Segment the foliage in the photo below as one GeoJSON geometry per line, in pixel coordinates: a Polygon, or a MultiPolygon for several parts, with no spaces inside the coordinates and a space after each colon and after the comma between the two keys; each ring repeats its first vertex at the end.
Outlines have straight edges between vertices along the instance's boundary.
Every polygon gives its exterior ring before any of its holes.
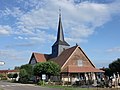
{"type": "Polygon", "coordinates": [[[102,70],[106,72],[104,74],[107,76],[111,77],[113,74],[112,70],[109,68],[103,68],[102,70]]]}
{"type": "Polygon", "coordinates": [[[19,68],[21,69],[25,69],[27,74],[28,74],[28,78],[30,79],[33,75],[33,69],[32,65],[28,64],[24,64],[26,65],[23,65],[19,68]]]}
{"type": "Polygon", "coordinates": [[[4,77],[3,76],[3,74],[0,74],[0,78],[4,77]]]}
{"type": "Polygon", "coordinates": [[[48,76],[53,75],[59,75],[60,73],[60,67],[57,63],[51,61],[47,62],[37,63],[34,67],[33,72],[34,70],[34,75],[35,75],[39,76],[43,74],[47,74],[48,76]]]}
{"type": "Polygon", "coordinates": [[[32,65],[28,64],[24,64],[26,65],[22,65],[20,68],[20,74],[19,72],[20,79],[18,80],[22,83],[26,83],[30,80],[33,75],[33,69],[32,65]]]}
{"type": "Polygon", "coordinates": [[[0,74],[0,79],[3,80],[7,80],[6,76],[4,75],[6,74],[0,74]]]}
{"type": "Polygon", "coordinates": [[[13,73],[13,78],[17,78],[18,76],[18,74],[16,72],[14,75],[13,73]]]}
{"type": "Polygon", "coordinates": [[[7,80],[7,78],[6,77],[2,77],[1,80],[7,80]]]}
{"type": "Polygon", "coordinates": [[[114,73],[119,72],[120,74],[120,59],[118,57],[118,59],[109,64],[109,67],[114,73]]]}
{"type": "Polygon", "coordinates": [[[40,85],[45,85],[45,81],[40,81],[39,80],[38,85],[42,86],[40,85]]]}
{"type": "Polygon", "coordinates": [[[8,79],[9,78],[13,78],[11,79],[16,78],[18,77],[18,74],[17,73],[11,74],[13,73],[11,73],[7,74],[8,79]]]}
{"type": "Polygon", "coordinates": [[[8,79],[9,78],[13,78],[13,74],[12,73],[8,73],[10,74],[7,74],[8,79]]]}
{"type": "Polygon", "coordinates": [[[27,83],[29,79],[28,76],[28,74],[25,69],[21,69],[19,74],[20,80],[18,80],[22,83],[27,83]]]}
{"type": "Polygon", "coordinates": [[[15,66],[14,70],[20,70],[20,67],[19,66],[15,66]]]}

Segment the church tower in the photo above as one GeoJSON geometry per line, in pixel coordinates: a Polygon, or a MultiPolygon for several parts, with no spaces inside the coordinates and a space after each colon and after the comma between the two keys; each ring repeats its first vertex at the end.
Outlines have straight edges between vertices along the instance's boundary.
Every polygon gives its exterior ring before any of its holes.
{"type": "Polygon", "coordinates": [[[64,50],[68,48],[69,48],[70,45],[64,40],[64,36],[62,24],[61,17],[61,12],[59,12],[59,19],[58,26],[57,39],[55,43],[53,44],[52,49],[52,57],[56,57],[60,55],[62,52],[64,50]]]}

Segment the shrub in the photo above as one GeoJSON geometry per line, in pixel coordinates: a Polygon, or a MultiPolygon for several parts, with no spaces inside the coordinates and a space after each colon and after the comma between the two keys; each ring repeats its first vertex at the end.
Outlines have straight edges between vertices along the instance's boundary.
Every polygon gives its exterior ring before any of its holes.
{"type": "Polygon", "coordinates": [[[45,85],[45,81],[42,81],[42,80],[38,82],[38,85],[42,86],[40,85],[45,85]]]}

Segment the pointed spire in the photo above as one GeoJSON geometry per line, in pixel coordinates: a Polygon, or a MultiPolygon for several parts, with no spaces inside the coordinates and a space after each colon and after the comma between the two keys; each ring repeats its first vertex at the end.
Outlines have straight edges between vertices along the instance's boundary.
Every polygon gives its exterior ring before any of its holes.
{"type": "Polygon", "coordinates": [[[64,35],[63,30],[61,16],[61,9],[59,7],[59,19],[58,26],[57,39],[53,46],[56,45],[63,45],[70,46],[64,39],[64,35]]]}
{"type": "Polygon", "coordinates": [[[65,49],[69,48],[70,45],[64,40],[64,36],[62,24],[61,15],[61,10],[59,7],[59,19],[58,26],[57,39],[55,43],[53,44],[52,48],[52,52],[51,56],[54,57],[56,57],[60,55],[65,49]]]}
{"type": "Polygon", "coordinates": [[[63,41],[64,41],[64,37],[62,24],[61,17],[61,9],[59,7],[59,19],[58,28],[57,41],[60,41],[58,40],[63,41]]]}

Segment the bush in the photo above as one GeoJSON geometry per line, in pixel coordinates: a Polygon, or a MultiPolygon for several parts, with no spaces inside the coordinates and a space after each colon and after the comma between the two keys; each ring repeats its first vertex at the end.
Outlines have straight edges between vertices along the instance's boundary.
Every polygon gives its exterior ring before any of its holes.
{"type": "Polygon", "coordinates": [[[20,72],[19,76],[20,76],[19,82],[23,83],[27,83],[29,81],[28,74],[25,69],[21,69],[20,72]]]}
{"type": "Polygon", "coordinates": [[[6,77],[2,77],[1,80],[7,80],[7,78],[6,77]]]}
{"type": "Polygon", "coordinates": [[[40,81],[39,80],[38,85],[42,86],[40,85],[45,85],[45,81],[40,81]]]}
{"type": "Polygon", "coordinates": [[[19,81],[20,82],[25,84],[28,83],[28,78],[24,77],[22,78],[20,78],[19,81]]]}

